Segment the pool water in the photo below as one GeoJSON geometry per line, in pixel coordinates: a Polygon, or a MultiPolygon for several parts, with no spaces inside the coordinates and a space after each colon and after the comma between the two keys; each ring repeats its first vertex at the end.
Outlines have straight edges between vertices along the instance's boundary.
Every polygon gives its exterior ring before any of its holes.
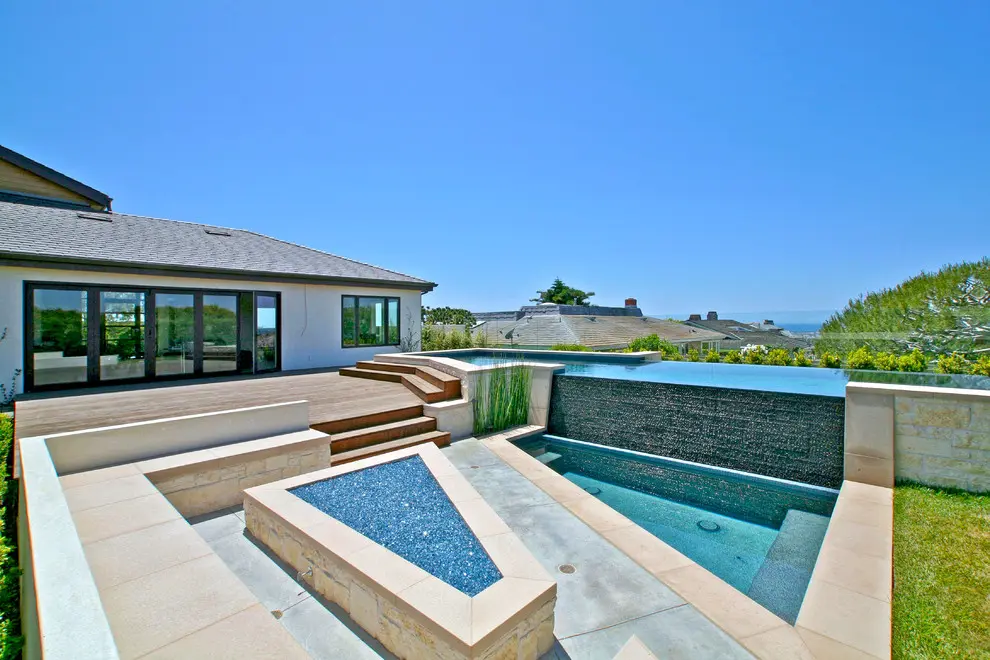
{"type": "Polygon", "coordinates": [[[566,359],[557,359],[542,353],[522,351],[485,349],[466,352],[440,352],[431,354],[451,358],[479,366],[488,366],[520,360],[563,364],[567,375],[763,391],[841,397],[845,397],[845,387],[848,381],[990,390],[990,378],[981,376],[865,371],[811,367],[787,367],[760,365],[670,361],[646,361],[622,354],[606,355],[590,355],[586,358],[569,354],[566,359]]]}
{"type": "Polygon", "coordinates": [[[412,457],[374,466],[298,487],[291,490],[294,495],[468,595],[473,597],[500,579],[502,575],[420,457],[412,457]]]}
{"type": "Polygon", "coordinates": [[[837,491],[625,451],[548,435],[518,442],[518,446],[754,600],[791,623],[796,620],[837,495],[837,491]]]}
{"type": "MultiPolygon", "coordinates": [[[[566,375],[690,385],[699,385],[728,388],[843,397],[848,377],[842,369],[778,367],[759,365],[679,362],[665,361],[625,364],[564,361],[566,375]]],[[[486,356],[469,357],[462,360],[477,365],[490,365],[505,361],[486,356]]]]}

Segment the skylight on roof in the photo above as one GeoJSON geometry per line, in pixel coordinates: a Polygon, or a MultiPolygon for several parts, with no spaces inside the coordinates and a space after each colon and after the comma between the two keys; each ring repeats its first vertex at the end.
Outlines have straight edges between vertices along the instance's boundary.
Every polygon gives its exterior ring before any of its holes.
{"type": "Polygon", "coordinates": [[[112,222],[112,216],[108,213],[97,213],[77,212],[77,217],[84,219],[95,220],[105,222],[112,222]]]}

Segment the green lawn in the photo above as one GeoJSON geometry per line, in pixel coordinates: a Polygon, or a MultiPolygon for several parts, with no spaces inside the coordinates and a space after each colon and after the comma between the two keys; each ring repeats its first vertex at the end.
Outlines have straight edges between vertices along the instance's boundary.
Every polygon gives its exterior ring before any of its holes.
{"type": "Polygon", "coordinates": [[[895,490],[894,551],[893,654],[894,659],[941,659],[945,658],[990,659],[990,494],[976,495],[959,491],[935,489],[912,484],[898,484],[895,490]]]}

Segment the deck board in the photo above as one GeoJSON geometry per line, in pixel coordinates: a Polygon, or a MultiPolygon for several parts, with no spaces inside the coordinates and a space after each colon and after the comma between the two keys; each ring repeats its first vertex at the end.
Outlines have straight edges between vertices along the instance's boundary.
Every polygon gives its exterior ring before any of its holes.
{"type": "Polygon", "coordinates": [[[309,401],[310,424],[314,424],[361,415],[371,414],[422,404],[421,400],[402,384],[344,377],[335,372],[284,374],[259,378],[246,378],[189,384],[121,389],[114,391],[37,396],[19,399],[15,405],[15,436],[19,438],[238,408],[301,400],[309,401]]]}

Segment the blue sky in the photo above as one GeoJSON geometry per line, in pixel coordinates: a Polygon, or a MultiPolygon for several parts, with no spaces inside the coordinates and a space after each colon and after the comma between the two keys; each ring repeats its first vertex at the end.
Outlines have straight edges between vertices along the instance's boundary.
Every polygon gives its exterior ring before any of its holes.
{"type": "Polygon", "coordinates": [[[118,211],[247,228],[439,282],[425,303],[482,309],[515,308],[558,275],[608,305],[634,295],[650,314],[734,310],[811,310],[840,308],[848,298],[950,262],[981,258],[990,244],[990,2],[735,1],[345,2],[65,2],[13,0],[1,6],[0,142],[110,194],[118,211]]]}

